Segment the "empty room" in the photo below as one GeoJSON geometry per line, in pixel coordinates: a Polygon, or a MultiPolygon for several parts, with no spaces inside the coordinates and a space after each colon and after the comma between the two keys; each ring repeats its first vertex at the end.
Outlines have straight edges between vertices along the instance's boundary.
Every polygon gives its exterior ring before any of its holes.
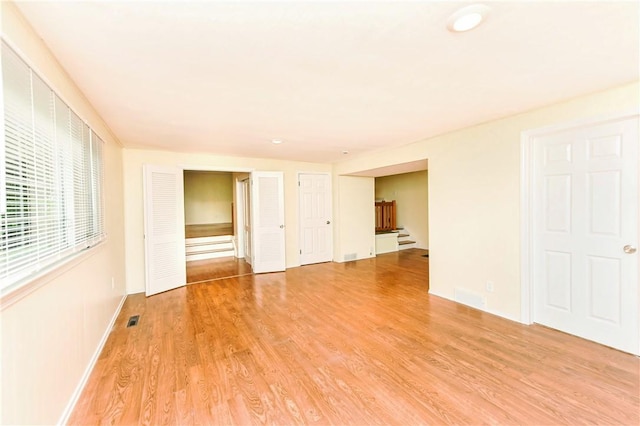
{"type": "Polygon", "coordinates": [[[639,154],[640,84],[640,4],[636,1],[162,1],[52,1],[0,1],[0,91],[3,134],[0,156],[0,424],[401,424],[640,424],[639,154]]]}

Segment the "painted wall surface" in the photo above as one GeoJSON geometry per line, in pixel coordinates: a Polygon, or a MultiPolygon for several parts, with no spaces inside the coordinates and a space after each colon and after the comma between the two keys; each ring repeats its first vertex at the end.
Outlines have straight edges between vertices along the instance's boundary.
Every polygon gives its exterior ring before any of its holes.
{"type": "Polygon", "coordinates": [[[127,261],[126,272],[127,290],[129,294],[143,292],[145,287],[144,274],[145,267],[143,226],[144,222],[142,169],[144,164],[152,164],[170,166],[186,170],[206,170],[239,172],[255,170],[284,172],[286,267],[299,267],[298,195],[298,185],[297,176],[299,172],[331,172],[331,165],[278,160],[220,156],[215,155],[132,149],[124,149],[124,180],[126,181],[124,210],[125,220],[125,253],[127,261]]]}
{"type": "Polygon", "coordinates": [[[106,242],[36,280],[40,286],[30,293],[24,291],[21,298],[3,297],[0,310],[1,336],[1,403],[0,424],[55,424],[62,418],[72,397],[103,338],[109,331],[111,321],[125,295],[123,191],[122,170],[122,149],[105,124],[39,38],[24,20],[11,2],[0,2],[3,36],[24,55],[32,66],[71,107],[76,113],[88,123],[105,142],[105,221],[107,236],[106,242]]]}
{"type": "MultiPolygon", "coordinates": [[[[335,164],[334,175],[342,175],[427,158],[429,162],[429,211],[430,293],[453,300],[455,287],[459,287],[486,297],[488,311],[515,320],[521,319],[520,270],[520,156],[521,132],[556,124],[640,109],[640,83],[630,84],[454,132],[335,164]],[[486,280],[494,281],[495,292],[491,293],[485,291],[486,280]]],[[[360,244],[366,244],[367,236],[361,236],[360,244]]],[[[354,210],[354,214],[360,214],[363,208],[354,210]]]]}
{"type": "Polygon", "coordinates": [[[398,227],[403,227],[410,233],[412,241],[416,241],[416,247],[425,249],[429,248],[428,229],[428,181],[427,170],[423,171],[380,177],[375,179],[375,199],[383,199],[387,201],[396,200],[396,223],[398,227]]]}
{"type": "Polygon", "coordinates": [[[365,177],[343,176],[334,175],[333,181],[334,207],[334,218],[338,218],[334,223],[334,261],[339,262],[345,261],[345,256],[355,255],[355,259],[362,259],[375,257],[375,212],[373,203],[374,197],[374,178],[365,177]]]}
{"type": "Polygon", "coordinates": [[[227,172],[223,173],[215,172],[193,171],[184,171],[184,193],[185,225],[203,224],[232,223],[233,186],[232,174],[227,172]]]}

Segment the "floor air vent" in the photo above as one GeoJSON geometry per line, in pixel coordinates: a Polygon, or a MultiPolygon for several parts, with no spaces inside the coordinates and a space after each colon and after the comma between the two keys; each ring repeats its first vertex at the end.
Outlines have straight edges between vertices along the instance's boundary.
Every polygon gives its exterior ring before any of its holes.
{"type": "Polygon", "coordinates": [[[135,326],[138,324],[139,320],[139,315],[135,315],[135,316],[130,317],[127,324],[127,328],[130,327],[135,326]]]}

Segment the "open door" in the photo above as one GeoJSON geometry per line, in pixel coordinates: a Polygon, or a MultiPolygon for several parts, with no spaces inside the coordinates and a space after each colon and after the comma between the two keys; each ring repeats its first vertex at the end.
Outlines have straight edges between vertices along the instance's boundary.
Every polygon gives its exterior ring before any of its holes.
{"type": "Polygon", "coordinates": [[[143,170],[144,174],[144,211],[146,296],[148,296],[186,285],[185,239],[184,218],[184,205],[183,170],[172,167],[145,165],[143,170]]]}
{"type": "Polygon", "coordinates": [[[250,216],[251,224],[251,248],[252,266],[254,273],[259,273],[283,271],[286,269],[285,252],[284,203],[283,172],[251,172],[250,216]]]}
{"type": "Polygon", "coordinates": [[[244,209],[243,228],[242,232],[243,236],[244,259],[250,266],[252,263],[252,248],[251,225],[252,227],[251,218],[251,206],[250,183],[250,178],[247,178],[242,181],[242,193],[244,209]]]}

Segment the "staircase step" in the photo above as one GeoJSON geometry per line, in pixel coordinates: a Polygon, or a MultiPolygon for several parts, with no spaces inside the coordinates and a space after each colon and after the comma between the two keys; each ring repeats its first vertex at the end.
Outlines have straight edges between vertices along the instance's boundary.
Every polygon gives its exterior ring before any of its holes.
{"type": "Polygon", "coordinates": [[[186,254],[192,254],[205,252],[230,251],[234,251],[234,245],[230,242],[225,243],[221,243],[207,244],[195,245],[197,246],[190,245],[186,246],[186,254]]]}
{"type": "Polygon", "coordinates": [[[398,246],[398,250],[405,250],[409,249],[416,248],[416,242],[412,241],[407,241],[405,242],[399,242],[398,246]]]}
{"type": "Polygon", "coordinates": [[[398,238],[408,237],[411,235],[407,233],[399,233],[398,236],[398,238]]]}
{"type": "Polygon", "coordinates": [[[198,250],[187,250],[187,255],[205,253],[210,253],[229,252],[233,252],[235,248],[231,247],[227,247],[213,248],[206,247],[208,248],[202,248],[198,250]]]}
{"type": "Polygon", "coordinates": [[[229,240],[230,241],[221,241],[199,242],[196,243],[190,242],[185,243],[186,247],[195,247],[212,246],[216,246],[233,245],[233,241],[229,240]]]}
{"type": "Polygon", "coordinates": [[[408,240],[404,240],[402,241],[398,241],[398,244],[401,245],[415,244],[417,242],[415,241],[408,240]]]}
{"type": "Polygon", "coordinates": [[[185,239],[185,243],[188,247],[188,245],[193,245],[210,243],[223,242],[228,242],[233,240],[233,235],[223,235],[221,236],[213,236],[203,237],[189,238],[185,239]]]}
{"type": "Polygon", "coordinates": [[[199,252],[195,253],[187,254],[186,259],[187,262],[192,261],[211,259],[223,257],[230,257],[235,256],[235,250],[209,250],[211,251],[199,252]]]}

